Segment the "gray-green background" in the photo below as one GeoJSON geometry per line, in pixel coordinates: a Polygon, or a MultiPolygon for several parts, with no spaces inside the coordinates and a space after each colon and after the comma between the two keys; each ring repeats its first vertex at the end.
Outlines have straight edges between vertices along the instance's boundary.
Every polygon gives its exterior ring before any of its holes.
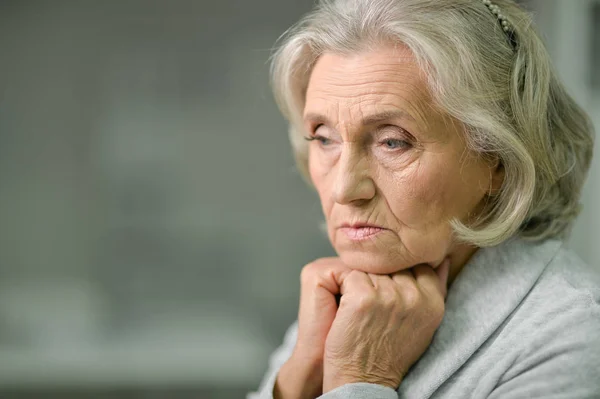
{"type": "MultiPolygon", "coordinates": [[[[319,229],[320,211],[318,200],[295,171],[283,119],[279,116],[268,86],[268,57],[276,38],[313,4],[311,0],[214,0],[34,1],[0,0],[0,397],[89,397],[134,398],[242,397],[244,391],[256,386],[266,367],[266,358],[296,314],[299,270],[307,261],[332,253],[319,229]]],[[[557,66],[571,91],[600,123],[600,41],[600,6],[593,7],[594,0],[531,0],[557,66]]],[[[600,163],[596,159],[584,197],[587,208],[577,227],[571,244],[589,263],[600,264],[600,163]]]]}

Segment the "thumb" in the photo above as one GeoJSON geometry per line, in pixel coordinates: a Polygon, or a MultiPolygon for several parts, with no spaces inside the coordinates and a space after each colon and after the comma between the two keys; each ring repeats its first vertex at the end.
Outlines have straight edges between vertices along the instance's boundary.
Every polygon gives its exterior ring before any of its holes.
{"type": "Polygon", "coordinates": [[[447,296],[447,292],[450,264],[450,259],[446,258],[439,267],[435,269],[436,273],[438,276],[441,287],[440,286],[442,294],[445,299],[447,296]]]}

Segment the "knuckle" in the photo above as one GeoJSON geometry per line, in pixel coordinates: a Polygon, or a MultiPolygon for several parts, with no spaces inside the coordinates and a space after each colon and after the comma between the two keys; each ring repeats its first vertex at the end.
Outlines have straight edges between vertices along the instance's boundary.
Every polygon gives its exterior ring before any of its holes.
{"type": "Polygon", "coordinates": [[[381,300],[381,302],[384,308],[389,309],[394,308],[398,303],[398,297],[395,291],[384,291],[380,294],[381,300]]]}
{"type": "Polygon", "coordinates": [[[305,265],[302,269],[300,275],[301,282],[309,282],[313,281],[319,277],[325,271],[334,269],[339,268],[339,258],[329,257],[331,258],[320,258],[313,261],[305,265]]]}
{"type": "Polygon", "coordinates": [[[364,311],[369,310],[373,308],[377,302],[377,296],[373,293],[363,293],[356,298],[355,305],[355,309],[358,311],[364,311]]]}
{"type": "Polygon", "coordinates": [[[361,275],[361,274],[365,274],[363,272],[356,270],[352,269],[348,275],[348,279],[357,280],[359,280],[361,275]]]}
{"type": "Polygon", "coordinates": [[[311,262],[303,267],[300,274],[300,280],[303,285],[308,283],[312,281],[314,278],[315,273],[316,269],[316,264],[315,262],[311,262]]]}
{"type": "Polygon", "coordinates": [[[403,302],[406,309],[409,310],[414,310],[418,308],[421,304],[423,300],[423,296],[421,292],[416,285],[410,284],[405,287],[402,291],[403,302]]]}

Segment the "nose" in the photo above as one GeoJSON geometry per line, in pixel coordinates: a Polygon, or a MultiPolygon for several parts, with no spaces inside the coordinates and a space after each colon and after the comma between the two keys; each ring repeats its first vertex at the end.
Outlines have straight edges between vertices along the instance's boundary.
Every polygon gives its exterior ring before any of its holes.
{"type": "Polygon", "coordinates": [[[338,203],[343,205],[371,200],[376,195],[376,186],[370,175],[369,165],[368,160],[365,155],[357,151],[353,151],[348,144],[342,151],[338,161],[333,190],[333,199],[338,203]]]}

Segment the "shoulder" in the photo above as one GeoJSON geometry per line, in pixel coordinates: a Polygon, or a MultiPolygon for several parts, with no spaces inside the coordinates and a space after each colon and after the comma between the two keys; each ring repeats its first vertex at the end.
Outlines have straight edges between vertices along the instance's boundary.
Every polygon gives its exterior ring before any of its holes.
{"type": "Polygon", "coordinates": [[[600,270],[584,262],[572,252],[562,246],[556,252],[522,302],[503,326],[501,335],[513,343],[517,354],[512,365],[504,375],[495,393],[503,393],[508,395],[549,393],[538,383],[547,381],[547,388],[574,398],[583,397],[600,392],[600,383],[597,378],[600,373],[600,294],[600,270]]]}
{"type": "MultiPolygon", "coordinates": [[[[583,332],[593,327],[596,332],[600,326],[600,268],[589,265],[581,260],[575,253],[560,245],[556,249],[530,290],[514,313],[513,318],[524,318],[520,322],[532,328],[536,327],[536,334],[531,337],[537,339],[542,339],[545,330],[563,334],[571,329],[576,329],[583,332]]],[[[593,334],[595,339],[600,339],[600,335],[593,334]]]]}
{"type": "MultiPolygon", "coordinates": [[[[522,279],[529,269],[537,269],[535,273],[531,273],[531,285],[529,291],[523,299],[523,303],[534,306],[539,310],[546,308],[553,313],[558,310],[551,304],[570,304],[574,306],[574,302],[582,302],[575,308],[584,307],[591,311],[597,310],[600,303],[600,265],[593,266],[585,262],[572,251],[567,248],[563,242],[556,240],[547,240],[539,243],[516,240],[499,251],[504,254],[504,263],[510,263],[510,266],[503,265],[511,276],[513,284],[522,279]]],[[[573,308],[567,307],[562,310],[567,313],[573,308]]]]}
{"type": "Polygon", "coordinates": [[[594,266],[587,263],[582,260],[572,251],[568,249],[563,245],[558,250],[546,268],[542,276],[542,281],[551,284],[565,284],[571,287],[575,291],[586,295],[590,295],[598,304],[600,297],[600,266],[594,266]]]}
{"type": "Polygon", "coordinates": [[[585,317],[600,323],[600,268],[592,266],[584,262],[573,252],[561,245],[546,266],[538,279],[525,299],[526,304],[540,314],[549,318],[569,320],[585,317]]]}

